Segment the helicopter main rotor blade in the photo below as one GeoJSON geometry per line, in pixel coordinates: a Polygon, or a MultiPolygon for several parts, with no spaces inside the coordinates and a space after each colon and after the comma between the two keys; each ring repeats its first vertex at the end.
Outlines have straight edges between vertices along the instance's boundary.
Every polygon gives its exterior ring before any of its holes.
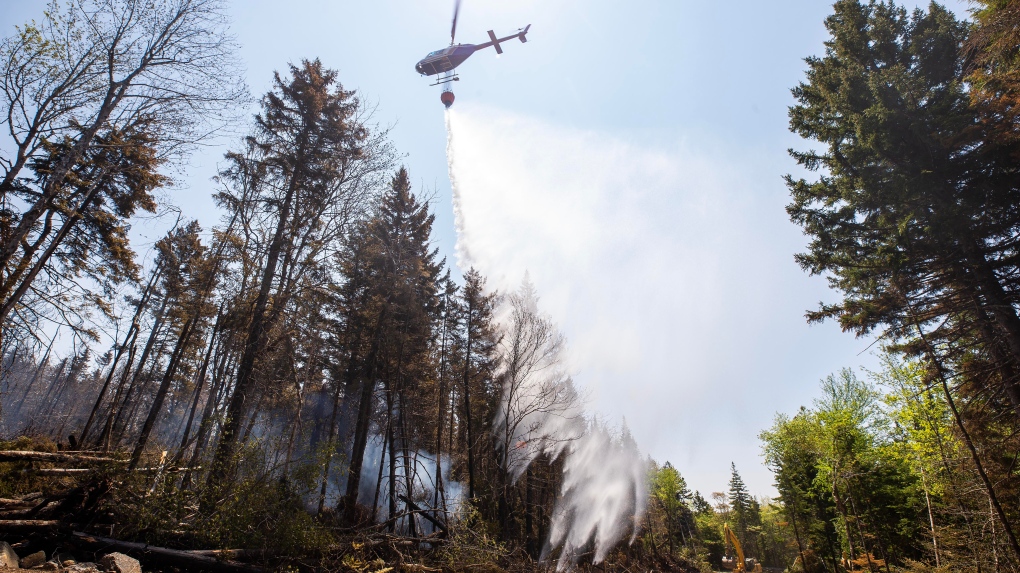
{"type": "Polygon", "coordinates": [[[451,34],[451,46],[455,41],[455,37],[458,17],[460,5],[461,0],[455,0],[454,10],[452,23],[451,34]]]}

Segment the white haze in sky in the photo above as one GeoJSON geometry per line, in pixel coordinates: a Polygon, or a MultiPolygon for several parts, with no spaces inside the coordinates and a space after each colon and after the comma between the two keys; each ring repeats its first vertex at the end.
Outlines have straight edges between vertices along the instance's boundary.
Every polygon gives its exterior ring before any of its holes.
{"type": "Polygon", "coordinates": [[[528,272],[541,298],[541,306],[567,335],[569,370],[595,412],[617,421],[624,418],[639,446],[660,462],[671,461],[704,496],[725,489],[732,460],[757,493],[767,494],[772,480],[759,458],[758,432],[770,425],[775,412],[793,410],[824,374],[849,365],[867,345],[830,327],[807,327],[802,313],[828,294],[822,280],[805,276],[791,256],[803,248],[803,239],[782,210],[787,198],[780,176],[788,168],[749,153],[729,158],[726,150],[697,149],[681,141],[654,147],[637,145],[601,133],[564,127],[468,102],[449,110],[451,175],[458,236],[458,265],[463,271],[474,265],[499,292],[513,291],[528,272]],[[789,380],[789,394],[783,386],[761,384],[761,379],[789,380]]]}

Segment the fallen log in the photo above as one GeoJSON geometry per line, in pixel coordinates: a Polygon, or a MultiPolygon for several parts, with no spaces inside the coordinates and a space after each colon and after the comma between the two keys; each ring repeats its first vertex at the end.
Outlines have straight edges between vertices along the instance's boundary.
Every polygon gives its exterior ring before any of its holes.
{"type": "Polygon", "coordinates": [[[60,529],[64,524],[58,520],[0,520],[0,531],[20,532],[24,532],[44,530],[53,530],[60,529]]]}
{"type": "Polygon", "coordinates": [[[242,549],[224,549],[222,550],[190,550],[189,553],[194,555],[212,557],[221,560],[232,560],[237,559],[249,554],[249,553],[242,549]]]}
{"type": "Polygon", "coordinates": [[[31,500],[19,499],[0,498],[0,506],[7,507],[31,507],[35,505],[31,500]]]}
{"type": "MultiPolygon", "coordinates": [[[[58,476],[81,475],[96,471],[91,468],[24,468],[18,471],[23,474],[31,474],[43,476],[58,476]]],[[[128,471],[147,473],[152,473],[161,471],[168,474],[185,472],[189,468],[169,468],[148,467],[144,468],[137,468],[128,471]]],[[[0,501],[1,506],[3,501],[0,501]]]]}
{"type": "Polygon", "coordinates": [[[16,520],[25,517],[31,517],[33,507],[30,507],[18,509],[13,509],[0,511],[0,520],[16,520]]]}
{"type": "Polygon", "coordinates": [[[266,571],[260,567],[228,560],[221,560],[205,551],[196,551],[178,550],[153,546],[143,543],[127,542],[93,535],[76,531],[72,533],[79,542],[106,550],[111,550],[127,553],[133,553],[141,558],[162,564],[178,566],[190,570],[197,569],[214,572],[235,573],[262,573],[266,571]]]}
{"type": "Polygon", "coordinates": [[[126,463],[126,461],[108,457],[100,457],[83,455],[60,453],[25,451],[0,451],[0,462],[36,461],[57,463],[58,462],[73,462],[80,463],[84,462],[105,463],[126,463]]]}
{"type": "Polygon", "coordinates": [[[253,560],[263,559],[273,555],[275,553],[261,549],[219,549],[215,550],[187,550],[190,554],[213,557],[219,560],[234,560],[246,558],[253,560]]]}
{"type": "Polygon", "coordinates": [[[406,504],[410,509],[419,514],[443,532],[443,534],[448,534],[448,530],[445,524],[441,522],[433,516],[429,515],[428,511],[424,510],[405,496],[401,494],[397,497],[406,504]]]}
{"type": "Polygon", "coordinates": [[[95,470],[84,468],[27,468],[22,470],[18,473],[27,474],[31,474],[43,476],[58,476],[81,475],[94,471],[95,470]]]}

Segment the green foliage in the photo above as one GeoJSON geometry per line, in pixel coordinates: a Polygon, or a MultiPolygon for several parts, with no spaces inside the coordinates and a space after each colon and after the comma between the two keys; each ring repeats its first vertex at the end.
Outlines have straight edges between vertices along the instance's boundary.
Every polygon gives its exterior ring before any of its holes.
{"type": "Polygon", "coordinates": [[[844,553],[852,559],[867,558],[865,554],[899,565],[924,559],[931,542],[928,511],[929,503],[940,504],[947,491],[945,472],[937,468],[938,450],[953,446],[954,438],[947,432],[945,407],[926,394],[913,365],[897,363],[887,356],[885,370],[873,376],[891,391],[885,394],[847,369],[822,381],[823,394],[811,410],[803,409],[794,417],[778,416],[772,428],[761,434],[767,466],[773,470],[782,503],[784,520],[796,530],[798,551],[804,554],[810,569],[838,562],[844,553]]]}
{"type": "Polygon", "coordinates": [[[686,480],[680,475],[679,471],[667,461],[662,468],[657,471],[653,479],[653,494],[667,511],[678,512],[692,496],[686,484],[686,480]]]}
{"type": "MultiPolygon", "coordinates": [[[[37,491],[42,491],[45,487],[49,488],[52,480],[44,480],[31,473],[21,473],[31,464],[24,462],[2,462],[0,466],[0,498],[11,498],[37,491]]],[[[10,440],[0,440],[0,450],[51,452],[57,452],[57,444],[47,437],[20,436],[10,440]]]]}
{"type": "Polygon", "coordinates": [[[825,25],[830,34],[823,56],[807,58],[806,80],[792,91],[798,103],[790,109],[790,129],[823,149],[790,152],[802,167],[819,175],[812,180],[788,177],[790,218],[810,236],[809,248],[796,259],[808,273],[825,276],[842,299],[808,314],[809,320],[837,319],[843,329],[861,335],[880,330],[892,350],[913,361],[902,367],[889,364],[879,378],[890,390],[885,397],[844,373],[824,382],[825,398],[794,418],[781,418],[764,437],[767,456],[790,515],[804,521],[801,547],[833,567],[844,551],[855,564],[873,554],[896,563],[925,559],[940,561],[934,546],[941,534],[944,552],[978,570],[999,559],[996,537],[976,530],[971,515],[990,511],[1014,558],[1020,558],[1014,527],[1018,484],[1012,470],[1020,410],[1020,322],[1016,256],[1020,243],[1018,167],[1017,43],[1020,3],[982,0],[973,25],[960,21],[939,3],[910,12],[892,2],[839,0],[825,25]],[[794,441],[815,446],[804,453],[789,449],[794,441]],[[929,390],[932,382],[944,387],[937,398],[929,390]]]}
{"type": "MultiPolygon", "coordinates": [[[[723,535],[724,525],[728,523],[732,528],[737,511],[724,501],[715,508],[698,492],[691,493],[682,475],[671,463],[667,462],[660,467],[652,463],[649,469],[649,485],[650,501],[640,534],[640,546],[643,553],[664,569],[679,569],[693,565],[704,571],[711,571],[720,569],[727,545],[723,535]]],[[[733,467],[735,479],[731,481],[735,505],[741,507],[746,523],[747,541],[741,543],[748,557],[757,557],[765,566],[783,567],[792,561],[791,548],[795,547],[791,530],[781,523],[782,506],[767,499],[759,500],[752,496],[733,467]]],[[[728,496],[717,491],[712,498],[723,500],[728,496]]]]}
{"type": "MultiPolygon", "coordinates": [[[[911,14],[894,4],[840,0],[825,23],[831,35],[824,57],[808,57],[807,80],[792,91],[798,103],[790,109],[790,130],[826,146],[825,151],[790,151],[801,166],[823,174],[814,180],[787,178],[792,200],[786,211],[811,239],[807,252],[796,256],[798,263],[809,273],[826,276],[843,301],[825,305],[808,315],[811,320],[837,319],[845,330],[864,335],[881,326],[891,340],[913,339],[918,323],[928,328],[928,338],[936,342],[974,333],[975,321],[987,320],[1004,285],[996,284],[993,274],[1011,269],[1020,189],[999,177],[1016,171],[1012,152],[982,145],[977,112],[970,106],[967,88],[962,79],[960,47],[967,36],[967,26],[938,4],[911,14]],[[978,290],[990,298],[975,299],[978,290]]],[[[1003,329],[1017,319],[997,314],[1003,329]]],[[[910,351],[920,352],[919,341],[907,340],[910,351]]],[[[982,335],[988,345],[995,337],[982,335]]]]}
{"type": "Polygon", "coordinates": [[[312,464],[298,466],[285,478],[261,471],[262,461],[257,447],[250,445],[239,454],[238,479],[220,484],[215,490],[202,493],[217,499],[214,510],[205,513],[200,510],[200,497],[196,491],[180,487],[179,474],[164,474],[153,484],[150,474],[133,474],[126,485],[144,501],[140,503],[129,503],[130,512],[122,516],[123,535],[158,545],[180,545],[229,549],[239,548],[265,550],[271,554],[292,555],[321,553],[333,542],[333,536],[308,513],[303,500],[313,490],[319,470],[312,464]]]}
{"type": "Polygon", "coordinates": [[[666,527],[666,535],[670,550],[673,551],[680,546],[694,547],[692,538],[693,528],[692,513],[689,504],[692,497],[685,480],[674,466],[667,462],[659,469],[652,468],[652,481],[650,492],[655,502],[662,511],[666,527]]]}
{"type": "Polygon", "coordinates": [[[453,571],[480,571],[488,573],[497,573],[506,565],[512,551],[505,543],[499,540],[498,533],[494,532],[492,521],[486,521],[477,510],[469,506],[461,516],[456,526],[452,529],[449,541],[443,544],[438,557],[439,562],[447,569],[453,571]]]}

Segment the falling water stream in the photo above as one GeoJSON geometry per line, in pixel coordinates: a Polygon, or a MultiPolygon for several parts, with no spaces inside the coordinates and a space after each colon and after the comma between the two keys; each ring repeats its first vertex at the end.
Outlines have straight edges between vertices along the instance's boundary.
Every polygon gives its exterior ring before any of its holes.
{"type": "MultiPolygon", "coordinates": [[[[527,424],[530,442],[537,444],[534,454],[526,457],[524,464],[513,469],[513,476],[518,479],[540,453],[563,460],[563,481],[551,518],[550,533],[543,552],[543,560],[559,552],[556,568],[563,570],[576,563],[582,553],[593,551],[593,562],[600,563],[615,545],[626,538],[634,540],[639,522],[644,513],[647,496],[646,478],[648,463],[625,427],[617,431],[602,423],[596,422],[582,411],[575,416],[551,413],[537,414],[527,424]]],[[[455,221],[458,233],[457,251],[461,268],[472,263],[472,246],[465,230],[463,201],[465,193],[487,193],[486,189],[463,189],[458,183],[456,162],[458,145],[472,145],[454,138],[454,110],[446,109],[448,169],[451,183],[455,221]]],[[[539,384],[544,382],[536,379],[524,383],[539,384]]]]}

